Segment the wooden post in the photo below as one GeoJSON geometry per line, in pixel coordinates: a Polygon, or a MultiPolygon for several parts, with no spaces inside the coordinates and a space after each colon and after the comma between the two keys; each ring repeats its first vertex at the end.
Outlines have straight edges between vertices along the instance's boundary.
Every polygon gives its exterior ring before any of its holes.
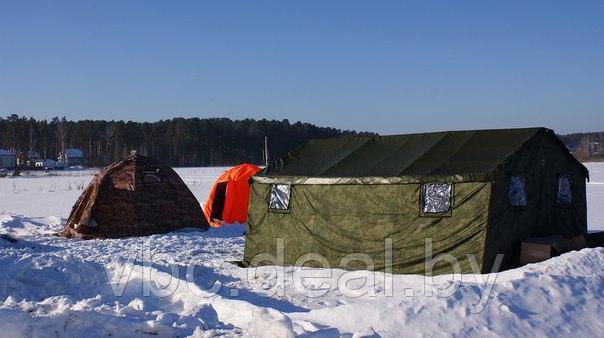
{"type": "Polygon", "coordinates": [[[264,141],[264,157],[265,166],[268,166],[269,159],[268,148],[268,140],[267,136],[265,136],[264,141]]]}

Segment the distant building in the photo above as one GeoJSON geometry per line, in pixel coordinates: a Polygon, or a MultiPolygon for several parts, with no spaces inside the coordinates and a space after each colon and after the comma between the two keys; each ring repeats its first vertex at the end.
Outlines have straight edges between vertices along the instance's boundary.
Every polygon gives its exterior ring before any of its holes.
{"type": "Polygon", "coordinates": [[[65,149],[63,153],[59,153],[58,162],[64,166],[68,167],[73,166],[83,166],[85,160],[83,151],[80,149],[73,148],[75,149],[65,149]]]}
{"type": "Polygon", "coordinates": [[[16,164],[16,155],[14,151],[10,150],[8,150],[0,149],[0,168],[14,168],[16,164]]]}
{"type": "Polygon", "coordinates": [[[35,167],[43,168],[47,170],[52,170],[56,169],[57,165],[57,162],[53,160],[49,159],[46,159],[42,160],[37,160],[35,163],[35,167]]]}

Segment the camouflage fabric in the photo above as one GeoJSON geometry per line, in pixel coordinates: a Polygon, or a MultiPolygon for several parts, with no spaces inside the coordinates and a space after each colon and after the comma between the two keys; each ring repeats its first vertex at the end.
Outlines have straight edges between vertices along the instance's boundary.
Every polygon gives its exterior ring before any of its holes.
{"type": "MultiPolygon", "coordinates": [[[[252,178],[244,263],[251,265],[276,264],[338,267],[348,269],[386,270],[396,273],[426,273],[426,247],[431,247],[431,259],[443,254],[458,260],[460,272],[490,272],[498,253],[504,254],[503,268],[516,265],[520,242],[525,238],[558,234],[569,237],[587,233],[585,193],[586,168],[576,161],[551,130],[540,128],[528,129],[451,132],[380,137],[366,137],[311,141],[270,166],[252,178]],[[421,192],[423,183],[447,183],[451,185],[451,198],[449,211],[433,214],[422,211],[421,192]],[[269,209],[272,184],[291,184],[290,201],[286,210],[269,209]],[[510,177],[520,175],[525,179],[526,206],[515,207],[510,204],[510,177]],[[572,204],[563,206],[556,202],[558,176],[562,174],[570,176],[572,204]],[[266,261],[267,254],[276,257],[278,262],[266,261]],[[392,257],[388,257],[386,248],[389,244],[392,248],[392,257]],[[307,254],[317,254],[312,261],[307,254]]],[[[441,259],[430,270],[434,274],[453,272],[452,265],[441,259]]]]}
{"type": "MultiPolygon", "coordinates": [[[[256,254],[269,253],[276,255],[278,237],[284,240],[284,264],[294,266],[299,258],[308,253],[317,253],[326,258],[331,267],[338,267],[346,255],[356,253],[366,254],[372,259],[375,269],[385,270],[384,246],[387,238],[392,240],[393,253],[392,266],[394,272],[424,273],[425,238],[431,239],[434,257],[440,253],[449,253],[461,258],[464,270],[470,270],[466,255],[472,253],[480,264],[482,260],[487,223],[488,205],[482,202],[490,197],[490,183],[455,183],[453,214],[457,217],[424,217],[420,215],[419,200],[420,184],[386,185],[292,185],[290,208],[288,212],[269,211],[266,203],[270,190],[270,185],[253,183],[248,220],[250,231],[247,235],[244,261],[251,262],[256,254]]],[[[361,261],[352,261],[347,269],[368,269],[361,261]]],[[[311,266],[320,266],[315,262],[309,262],[311,266]]],[[[435,270],[447,268],[439,265],[435,270]]]]}
{"type": "Polygon", "coordinates": [[[63,236],[86,239],[93,238],[112,238],[149,235],[168,232],[187,227],[193,227],[205,229],[209,226],[196,199],[186,185],[174,170],[150,158],[136,155],[131,155],[106,167],[96,175],[75,204],[64,228],[59,234],[63,236]]]}

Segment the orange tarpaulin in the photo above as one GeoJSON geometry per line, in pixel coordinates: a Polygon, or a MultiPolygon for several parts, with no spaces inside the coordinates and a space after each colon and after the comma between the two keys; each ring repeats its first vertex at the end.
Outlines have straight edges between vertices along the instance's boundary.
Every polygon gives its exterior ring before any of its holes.
{"type": "Polygon", "coordinates": [[[214,227],[219,227],[225,223],[242,223],[246,222],[250,195],[249,181],[250,177],[262,169],[258,167],[250,164],[241,164],[226,171],[216,180],[203,207],[204,213],[209,224],[214,227]]]}

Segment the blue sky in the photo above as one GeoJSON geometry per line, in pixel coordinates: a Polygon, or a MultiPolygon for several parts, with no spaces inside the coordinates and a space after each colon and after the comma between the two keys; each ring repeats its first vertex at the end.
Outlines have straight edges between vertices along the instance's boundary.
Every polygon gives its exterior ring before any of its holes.
{"type": "Polygon", "coordinates": [[[18,113],[45,119],[60,114],[72,119],[94,118],[151,121],[177,116],[192,117],[268,118],[298,120],[345,129],[367,130],[387,134],[440,130],[535,126],[546,126],[561,132],[604,130],[604,1],[420,1],[87,1],[0,1],[0,114],[18,113]]]}

